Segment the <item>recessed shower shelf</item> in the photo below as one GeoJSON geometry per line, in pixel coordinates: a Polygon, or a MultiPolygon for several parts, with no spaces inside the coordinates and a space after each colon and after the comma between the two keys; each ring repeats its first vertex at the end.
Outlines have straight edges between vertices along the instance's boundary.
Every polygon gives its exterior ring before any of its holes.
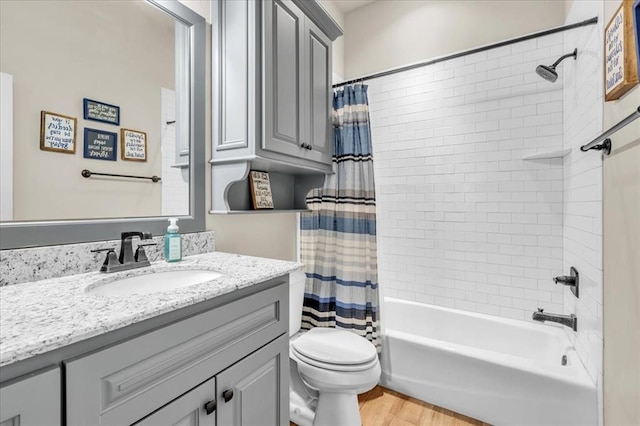
{"type": "Polygon", "coordinates": [[[565,156],[571,152],[571,149],[562,149],[564,150],[559,150],[542,152],[534,154],[526,155],[522,157],[522,160],[549,159],[554,158],[561,158],[565,156]]]}

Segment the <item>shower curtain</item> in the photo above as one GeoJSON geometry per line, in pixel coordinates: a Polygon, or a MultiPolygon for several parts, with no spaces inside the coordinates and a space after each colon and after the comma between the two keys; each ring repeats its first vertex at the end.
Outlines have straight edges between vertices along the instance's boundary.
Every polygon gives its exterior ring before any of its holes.
{"type": "Polygon", "coordinates": [[[327,176],[323,188],[312,190],[306,200],[311,211],[301,214],[301,261],[305,264],[306,282],[302,323],[303,330],[315,327],[335,327],[352,331],[368,339],[379,349],[378,326],[378,295],[375,198],[371,137],[367,93],[367,86],[355,85],[342,88],[334,93],[333,102],[333,175],[327,176]]]}

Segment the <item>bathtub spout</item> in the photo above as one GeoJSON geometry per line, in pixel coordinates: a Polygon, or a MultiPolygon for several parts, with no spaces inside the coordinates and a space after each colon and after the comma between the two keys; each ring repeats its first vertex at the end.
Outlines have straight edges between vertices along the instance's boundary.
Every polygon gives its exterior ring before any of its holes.
{"type": "Polygon", "coordinates": [[[556,322],[569,327],[576,331],[577,331],[577,317],[573,314],[568,315],[552,314],[543,312],[543,309],[538,309],[538,312],[533,312],[532,317],[533,321],[546,322],[544,321],[556,322]]]}

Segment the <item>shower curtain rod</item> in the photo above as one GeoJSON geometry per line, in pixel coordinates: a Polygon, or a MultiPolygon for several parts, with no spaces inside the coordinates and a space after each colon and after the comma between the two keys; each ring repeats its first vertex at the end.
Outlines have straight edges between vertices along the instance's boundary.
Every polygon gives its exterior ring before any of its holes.
{"type": "Polygon", "coordinates": [[[561,32],[580,27],[596,24],[599,18],[595,17],[577,23],[561,26],[515,38],[459,52],[449,55],[440,57],[430,60],[389,70],[364,76],[339,83],[332,86],[334,88],[356,83],[362,83],[363,81],[381,77],[426,66],[472,54],[481,52],[508,45],[528,40],[539,37],[561,32]]]}
{"type": "Polygon", "coordinates": [[[611,140],[609,136],[615,133],[636,119],[640,117],[640,105],[636,110],[596,138],[587,144],[581,146],[580,150],[584,152],[594,149],[595,150],[602,150],[605,155],[609,155],[611,150],[611,140]]]}

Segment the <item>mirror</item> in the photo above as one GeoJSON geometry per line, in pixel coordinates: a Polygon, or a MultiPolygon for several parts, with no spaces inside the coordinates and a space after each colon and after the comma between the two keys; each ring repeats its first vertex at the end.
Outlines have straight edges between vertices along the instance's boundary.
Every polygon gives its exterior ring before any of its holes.
{"type": "Polygon", "coordinates": [[[162,235],[166,229],[166,216],[179,216],[181,232],[204,231],[204,176],[205,19],[177,1],[97,0],[89,2],[63,1],[42,2],[4,1],[0,4],[2,98],[0,202],[2,213],[0,249],[119,238],[120,231],[135,229],[162,235]],[[83,177],[83,170],[91,171],[90,177],[83,177]],[[161,178],[158,182],[148,179],[154,176],[161,178]]]}

